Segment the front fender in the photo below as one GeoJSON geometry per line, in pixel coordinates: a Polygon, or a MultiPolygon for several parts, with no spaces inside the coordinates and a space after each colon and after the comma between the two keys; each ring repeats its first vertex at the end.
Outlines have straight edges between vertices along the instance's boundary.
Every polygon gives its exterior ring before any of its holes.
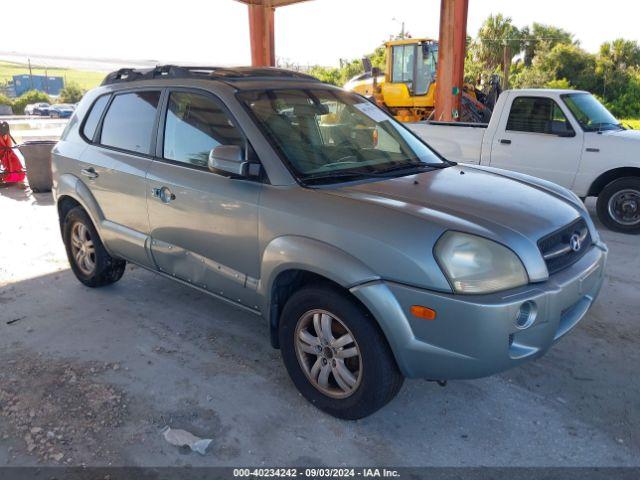
{"type": "Polygon", "coordinates": [[[271,241],[263,251],[261,266],[261,278],[258,287],[258,291],[264,299],[269,299],[274,283],[279,274],[288,270],[301,270],[311,272],[326,278],[348,289],[360,284],[376,280],[381,278],[355,257],[329,244],[310,238],[299,236],[281,236],[271,241]]]}
{"type": "Polygon", "coordinates": [[[299,236],[282,236],[272,240],[264,250],[261,263],[261,276],[258,286],[258,292],[263,301],[261,310],[270,323],[273,343],[277,345],[277,325],[278,317],[276,305],[272,305],[272,293],[274,284],[279,275],[286,271],[299,270],[305,271],[319,275],[347,289],[362,284],[380,279],[380,277],[359,260],[351,255],[331,245],[311,238],[299,236]]]}

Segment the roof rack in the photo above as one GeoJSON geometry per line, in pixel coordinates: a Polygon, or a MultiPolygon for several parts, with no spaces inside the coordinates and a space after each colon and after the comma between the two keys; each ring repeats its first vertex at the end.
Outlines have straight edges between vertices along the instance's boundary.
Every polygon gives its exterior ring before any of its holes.
{"type": "Polygon", "coordinates": [[[160,78],[195,78],[227,81],[231,81],[272,78],[320,81],[314,77],[298,72],[270,67],[240,67],[230,68],[226,67],[160,65],[153,68],[145,69],[123,68],[108,74],[100,85],[107,85],[125,82],[148,80],[160,78]]]}

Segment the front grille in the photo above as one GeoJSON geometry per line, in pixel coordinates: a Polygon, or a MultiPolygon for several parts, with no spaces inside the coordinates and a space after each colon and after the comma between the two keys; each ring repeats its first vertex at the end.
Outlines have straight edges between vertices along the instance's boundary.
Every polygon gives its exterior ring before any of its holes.
{"type": "Polygon", "coordinates": [[[551,234],[544,237],[538,241],[538,245],[545,261],[550,275],[563,270],[577,261],[588,251],[592,244],[592,240],[586,222],[581,218],[569,225],[551,234]],[[575,247],[579,244],[579,248],[575,247]]]}

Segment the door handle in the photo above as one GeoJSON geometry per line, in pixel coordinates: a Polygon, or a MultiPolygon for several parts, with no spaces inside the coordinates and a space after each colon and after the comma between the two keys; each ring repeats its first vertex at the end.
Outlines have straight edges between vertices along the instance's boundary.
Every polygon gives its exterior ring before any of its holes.
{"type": "Polygon", "coordinates": [[[99,175],[95,170],[93,167],[87,167],[89,168],[82,169],[80,173],[84,176],[89,178],[90,179],[94,179],[98,177],[99,175]]]}
{"type": "Polygon", "coordinates": [[[511,140],[507,139],[501,139],[498,141],[502,144],[509,145],[512,143],[511,140]]]}
{"type": "Polygon", "coordinates": [[[586,150],[587,152],[596,153],[600,152],[600,149],[598,148],[586,148],[586,150]]]}
{"type": "Polygon", "coordinates": [[[175,200],[176,196],[171,191],[168,187],[164,186],[159,188],[152,188],[151,192],[153,197],[157,198],[164,203],[169,203],[174,200],[175,200]]]}

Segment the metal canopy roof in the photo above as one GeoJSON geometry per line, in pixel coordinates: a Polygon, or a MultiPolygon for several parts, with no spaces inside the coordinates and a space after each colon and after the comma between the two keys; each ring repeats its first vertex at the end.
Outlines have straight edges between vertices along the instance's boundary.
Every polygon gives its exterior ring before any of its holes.
{"type": "Polygon", "coordinates": [[[273,7],[275,8],[303,2],[309,0],[235,0],[248,5],[256,5],[260,6],[273,7]]]}

